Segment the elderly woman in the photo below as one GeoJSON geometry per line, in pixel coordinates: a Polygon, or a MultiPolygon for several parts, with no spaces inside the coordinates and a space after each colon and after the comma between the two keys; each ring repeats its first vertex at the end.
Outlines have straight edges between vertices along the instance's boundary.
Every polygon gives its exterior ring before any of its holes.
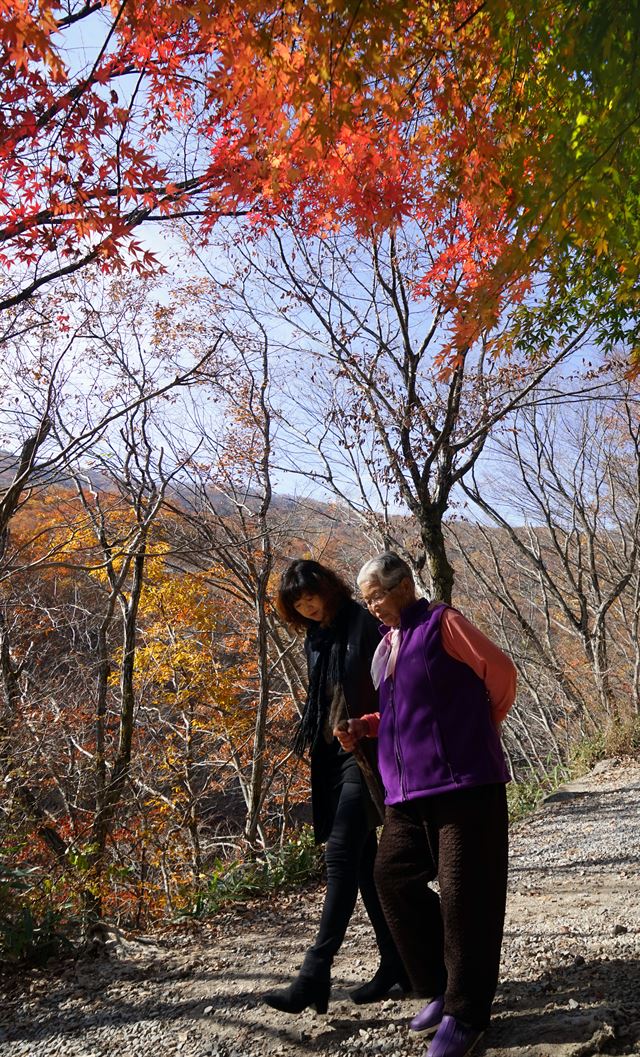
{"type": "Polygon", "coordinates": [[[426,1057],[466,1057],[486,1028],[497,983],[505,908],[508,852],[506,786],[509,776],[500,742],[500,724],[515,698],[516,672],[511,660],[453,607],[417,597],[410,567],[393,552],[383,553],[365,564],[357,579],[365,604],[384,626],[385,635],[372,661],[373,680],[380,685],[380,711],[351,720],[340,744],[351,750],[361,737],[377,737],[379,765],[386,792],[384,825],[374,875],[385,914],[415,992],[433,997],[410,1025],[416,1031],[437,1030],[426,1057]],[[428,884],[438,877],[440,897],[428,884]]]}
{"type": "Polygon", "coordinates": [[[351,998],[359,1004],[381,1000],[395,984],[407,991],[409,984],[380,905],[373,875],[377,844],[376,825],[383,821],[376,801],[381,805],[381,792],[374,743],[365,755],[358,751],[360,765],[350,750],[344,751],[335,736],[334,729],[376,707],[377,697],[370,673],[371,659],[381,639],[375,619],[352,597],[352,589],[333,570],[310,559],[295,560],[282,574],[277,600],[279,613],[295,630],[304,630],[308,675],[307,699],[294,741],[294,751],[310,755],[312,811],[316,842],[325,842],[326,892],[316,939],[306,953],[299,973],[288,987],[266,992],[263,1001],[282,1012],[299,1013],[312,1004],[318,1012],[326,1012],[329,997],[331,964],[341,945],[360,890],[380,952],[380,965],[372,979],[351,992],[351,998]]]}

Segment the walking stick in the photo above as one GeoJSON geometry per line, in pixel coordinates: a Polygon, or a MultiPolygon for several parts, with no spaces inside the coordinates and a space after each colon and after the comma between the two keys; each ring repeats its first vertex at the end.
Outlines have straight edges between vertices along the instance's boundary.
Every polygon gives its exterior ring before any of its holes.
{"type": "MultiPolygon", "coordinates": [[[[384,796],[381,781],[378,773],[371,765],[364,752],[359,742],[356,743],[351,751],[363,775],[374,805],[380,817],[384,819],[384,796]]],[[[341,719],[338,723],[336,728],[342,732],[348,732],[348,719],[341,719]]]]}

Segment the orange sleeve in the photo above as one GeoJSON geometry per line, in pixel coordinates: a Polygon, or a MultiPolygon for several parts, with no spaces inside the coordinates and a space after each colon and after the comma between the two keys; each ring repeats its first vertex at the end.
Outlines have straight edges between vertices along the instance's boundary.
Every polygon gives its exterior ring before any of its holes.
{"type": "Polygon", "coordinates": [[[362,721],[366,722],[368,729],[367,737],[374,738],[378,736],[378,731],[380,719],[380,713],[378,712],[364,715],[359,717],[362,721]]]}
{"type": "Polygon", "coordinates": [[[491,640],[487,637],[458,611],[448,607],[443,613],[441,620],[441,639],[443,647],[450,656],[468,665],[485,684],[490,699],[493,720],[497,725],[503,720],[514,703],[516,691],[517,672],[512,660],[491,640]]]}

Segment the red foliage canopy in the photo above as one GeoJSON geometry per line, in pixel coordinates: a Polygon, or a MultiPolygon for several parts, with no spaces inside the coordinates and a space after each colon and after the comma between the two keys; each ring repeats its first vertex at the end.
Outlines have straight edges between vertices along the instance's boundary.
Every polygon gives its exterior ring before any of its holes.
{"type": "Polygon", "coordinates": [[[13,286],[0,303],[5,307],[30,297],[42,284],[95,260],[107,267],[123,255],[139,269],[153,264],[153,257],[129,236],[141,222],[184,216],[194,218],[204,236],[220,216],[247,211],[262,225],[287,212],[304,230],[318,232],[347,220],[361,232],[392,226],[409,216],[423,226],[434,264],[420,285],[458,308],[458,343],[496,317],[501,302],[492,288],[494,267],[511,242],[507,217],[510,193],[499,176],[499,144],[505,135],[504,120],[492,105],[494,41],[473,0],[441,5],[389,4],[368,0],[322,4],[267,0],[185,2],[181,0],[79,0],[0,0],[0,96],[3,108],[0,261],[12,270],[13,286]],[[79,45],[82,31],[95,42],[89,60],[79,45]],[[473,321],[464,308],[473,300],[473,321]]]}

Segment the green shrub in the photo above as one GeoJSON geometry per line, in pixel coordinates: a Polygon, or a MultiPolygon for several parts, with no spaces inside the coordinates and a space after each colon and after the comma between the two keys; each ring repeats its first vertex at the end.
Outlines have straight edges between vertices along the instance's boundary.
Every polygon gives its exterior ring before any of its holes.
{"type": "Polygon", "coordinates": [[[599,761],[613,757],[640,757],[640,716],[636,715],[613,723],[590,738],[583,741],[576,747],[571,756],[570,764],[572,773],[576,776],[586,773],[599,761]]]}
{"type": "Polygon", "coordinates": [[[571,773],[578,777],[590,771],[596,763],[607,756],[605,745],[605,733],[601,731],[583,741],[572,750],[570,758],[571,773]]]}
{"type": "Polygon", "coordinates": [[[287,887],[297,887],[319,877],[321,868],[321,854],[313,839],[313,834],[310,827],[304,827],[297,836],[288,841],[281,849],[267,852],[255,859],[240,861],[217,860],[213,865],[206,888],[200,893],[186,913],[192,916],[202,916],[214,914],[224,905],[230,902],[244,900],[287,887]]]}
{"type": "Polygon", "coordinates": [[[571,776],[570,767],[559,764],[555,764],[543,773],[532,772],[526,777],[510,783],[507,787],[507,796],[510,822],[516,822],[533,812],[543,798],[556,789],[571,776]]]}
{"type": "Polygon", "coordinates": [[[56,906],[52,905],[52,886],[36,882],[37,872],[33,869],[11,867],[0,860],[0,961],[13,964],[30,965],[40,964],[51,957],[70,952],[72,947],[67,934],[66,905],[56,906]]]}

